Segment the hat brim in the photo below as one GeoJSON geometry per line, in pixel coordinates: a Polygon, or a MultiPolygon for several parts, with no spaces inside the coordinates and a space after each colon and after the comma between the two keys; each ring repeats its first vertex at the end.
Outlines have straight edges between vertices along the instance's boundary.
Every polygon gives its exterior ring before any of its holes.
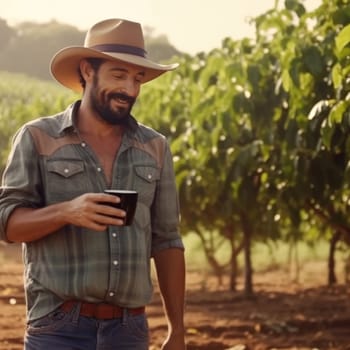
{"type": "Polygon", "coordinates": [[[52,58],[50,66],[51,73],[55,79],[63,85],[77,92],[81,92],[82,88],[78,71],[81,60],[85,58],[99,58],[119,61],[135,65],[145,69],[145,75],[143,81],[145,83],[154,79],[166,72],[176,69],[180,64],[177,63],[166,65],[156,63],[144,57],[123,53],[102,52],[87,48],[81,47],[72,47],[68,47],[61,50],[52,58]]]}

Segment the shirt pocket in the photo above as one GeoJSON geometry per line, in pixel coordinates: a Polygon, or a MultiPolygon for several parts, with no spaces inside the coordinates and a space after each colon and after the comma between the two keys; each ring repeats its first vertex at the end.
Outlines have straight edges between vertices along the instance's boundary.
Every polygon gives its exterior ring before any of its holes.
{"type": "Polygon", "coordinates": [[[66,178],[68,178],[76,174],[80,173],[84,171],[84,165],[83,161],[77,160],[78,161],[56,160],[54,161],[49,161],[47,164],[47,170],[52,173],[55,173],[66,178]]]}
{"type": "Polygon", "coordinates": [[[50,160],[46,163],[47,179],[47,199],[48,203],[52,203],[71,199],[87,191],[85,188],[87,181],[84,164],[82,160],[73,160],[50,160]]]}
{"type": "Polygon", "coordinates": [[[134,180],[134,188],[138,193],[138,200],[147,205],[147,206],[151,206],[154,196],[157,184],[157,182],[160,178],[160,169],[154,166],[136,165],[134,168],[135,175],[134,180]]]}

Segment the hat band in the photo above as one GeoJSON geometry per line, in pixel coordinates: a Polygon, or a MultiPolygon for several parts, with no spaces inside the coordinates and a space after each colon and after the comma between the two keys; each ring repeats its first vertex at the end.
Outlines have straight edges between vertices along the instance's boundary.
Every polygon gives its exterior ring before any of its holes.
{"type": "Polygon", "coordinates": [[[143,49],[138,47],[120,44],[100,44],[102,45],[97,45],[90,47],[89,48],[97,50],[103,52],[110,52],[123,53],[130,54],[146,58],[146,51],[143,49]]]}

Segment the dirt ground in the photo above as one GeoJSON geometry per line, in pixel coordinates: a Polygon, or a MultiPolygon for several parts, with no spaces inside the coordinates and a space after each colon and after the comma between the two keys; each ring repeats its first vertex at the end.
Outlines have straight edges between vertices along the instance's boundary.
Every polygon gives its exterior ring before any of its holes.
{"type": "MultiPolygon", "coordinates": [[[[238,292],[227,292],[227,284],[218,289],[215,279],[210,276],[203,276],[195,272],[188,272],[187,281],[187,294],[186,321],[188,350],[317,350],[350,350],[350,287],[342,283],[332,287],[326,287],[326,265],[322,263],[315,263],[305,266],[302,284],[291,283],[287,272],[280,271],[271,271],[267,273],[254,275],[254,283],[255,297],[245,298],[242,292],[242,281],[238,286],[238,292]]],[[[25,309],[22,282],[22,266],[14,251],[7,250],[5,258],[0,265],[0,350],[21,350],[25,321],[25,309]]],[[[153,302],[147,309],[151,335],[151,350],[159,349],[167,331],[158,293],[156,289],[153,302]]]]}

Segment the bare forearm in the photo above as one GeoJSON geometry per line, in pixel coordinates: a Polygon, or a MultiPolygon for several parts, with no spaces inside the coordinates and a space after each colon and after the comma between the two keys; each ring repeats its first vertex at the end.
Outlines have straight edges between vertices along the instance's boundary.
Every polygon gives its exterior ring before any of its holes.
{"type": "Polygon", "coordinates": [[[9,219],[6,231],[8,240],[14,242],[27,242],[37,240],[55,231],[65,225],[66,223],[63,216],[61,215],[62,211],[62,203],[57,204],[46,207],[38,209],[28,208],[18,208],[14,210],[9,219]]]}
{"type": "Polygon", "coordinates": [[[27,242],[36,240],[42,238],[68,224],[86,228],[97,231],[102,231],[106,229],[108,225],[122,225],[125,212],[106,204],[109,203],[114,204],[120,200],[114,196],[101,193],[90,193],[77,197],[70,201],[53,204],[39,209],[27,208],[16,208],[9,218],[6,229],[7,240],[14,242],[27,242]]]}
{"type": "Polygon", "coordinates": [[[171,248],[173,249],[168,249],[158,252],[154,257],[160,289],[166,314],[169,325],[169,330],[175,333],[180,332],[184,332],[184,311],[185,289],[185,264],[184,253],[181,249],[171,248]]]}

